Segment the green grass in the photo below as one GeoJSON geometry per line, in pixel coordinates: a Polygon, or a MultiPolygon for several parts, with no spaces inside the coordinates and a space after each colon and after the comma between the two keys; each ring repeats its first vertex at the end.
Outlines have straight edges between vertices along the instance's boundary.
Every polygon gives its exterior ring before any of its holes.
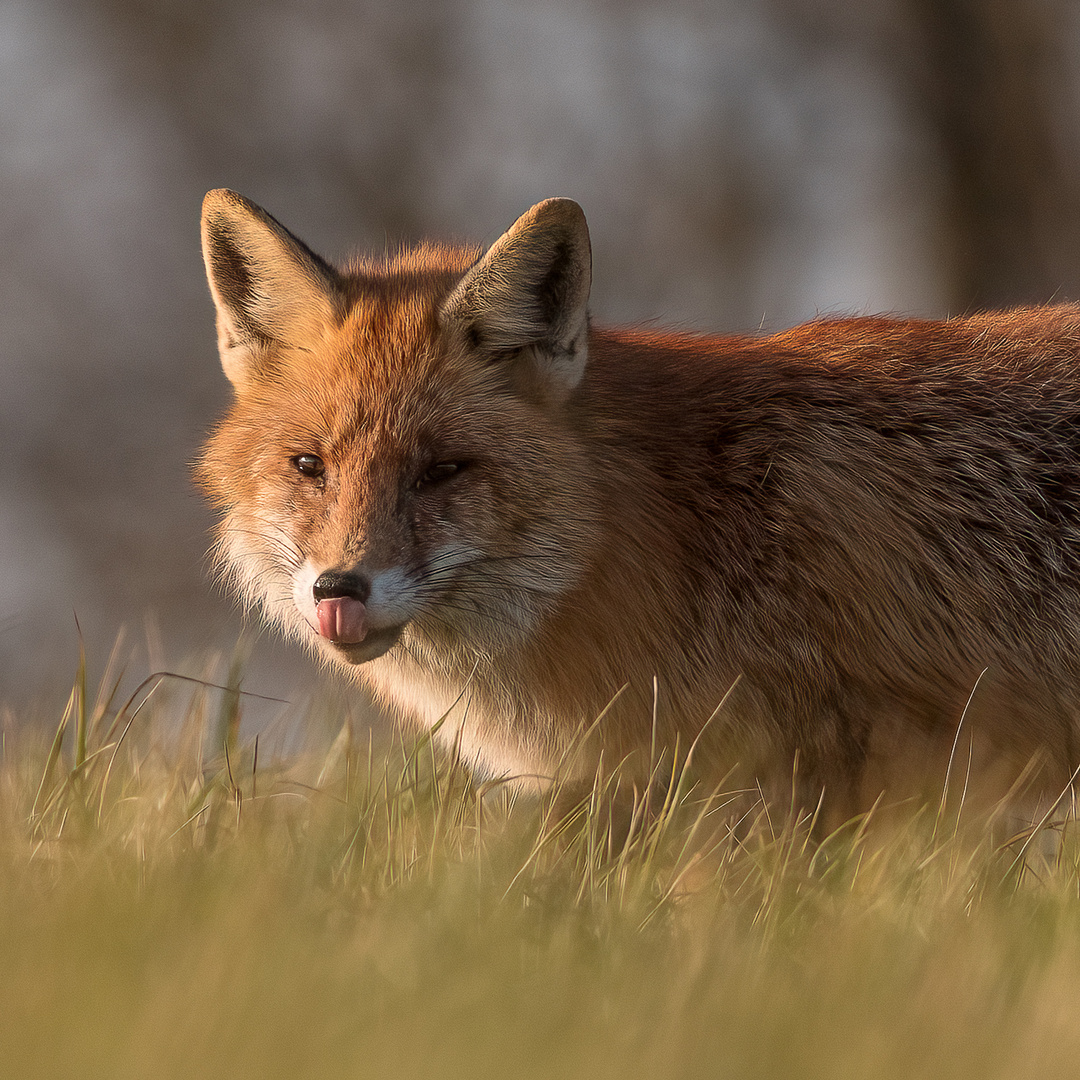
{"type": "Polygon", "coordinates": [[[242,698],[173,679],[152,681],[124,706],[108,674],[91,702],[83,664],[55,739],[8,718],[0,776],[0,1075],[16,1077],[518,1077],[979,1078],[1072,1075],[1080,1052],[1080,847],[1072,824],[1060,825],[1057,845],[992,842],[989,829],[924,813],[843,831],[819,846],[780,807],[754,808],[733,833],[730,810],[705,802],[689,783],[618,851],[610,850],[603,784],[577,822],[562,829],[542,805],[515,802],[504,787],[476,790],[460,767],[436,757],[429,743],[378,745],[326,714],[297,715],[293,725],[328,735],[286,755],[242,739],[242,698]]]}

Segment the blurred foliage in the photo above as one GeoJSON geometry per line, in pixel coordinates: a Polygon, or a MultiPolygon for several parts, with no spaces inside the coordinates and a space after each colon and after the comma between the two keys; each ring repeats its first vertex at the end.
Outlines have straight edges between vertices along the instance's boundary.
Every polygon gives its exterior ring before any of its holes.
{"type": "Polygon", "coordinates": [[[155,675],[124,701],[111,674],[92,693],[81,670],[54,741],[41,740],[9,716],[0,761],[0,1023],[6,1071],[18,1077],[332,1077],[343,1076],[688,1077],[943,1077],[985,1080],[1066,1073],[1080,1046],[1070,991],[1080,974],[1080,847],[1072,814],[995,845],[984,822],[913,812],[853,823],[820,844],[781,807],[711,798],[677,782],[622,840],[612,839],[608,784],[601,778],[575,818],[564,820],[497,785],[475,788],[459,765],[436,755],[429,741],[379,743],[330,715],[307,718],[308,746],[283,755],[232,732],[235,693],[155,675]]]}

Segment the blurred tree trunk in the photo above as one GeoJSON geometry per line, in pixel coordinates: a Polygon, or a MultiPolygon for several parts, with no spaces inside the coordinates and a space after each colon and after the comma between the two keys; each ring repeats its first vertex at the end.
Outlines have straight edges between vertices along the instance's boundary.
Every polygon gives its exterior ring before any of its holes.
{"type": "Polygon", "coordinates": [[[1060,30],[1053,24],[1052,5],[1036,0],[903,0],[912,20],[923,77],[917,84],[917,105],[938,142],[948,185],[947,221],[954,282],[951,301],[954,310],[1049,300],[1057,295],[1077,296],[1080,261],[1077,221],[1080,204],[1076,182],[1070,180],[1056,132],[1052,98],[1066,87],[1060,30]]]}

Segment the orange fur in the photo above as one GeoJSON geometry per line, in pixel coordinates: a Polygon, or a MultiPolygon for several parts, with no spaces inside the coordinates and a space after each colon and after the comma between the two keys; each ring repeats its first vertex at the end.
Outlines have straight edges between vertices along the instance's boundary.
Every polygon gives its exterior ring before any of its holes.
{"type": "Polygon", "coordinates": [[[698,766],[717,779],[738,760],[748,778],[789,779],[796,758],[807,802],[823,789],[841,817],[898,785],[902,773],[940,777],[962,715],[988,773],[1011,778],[1036,753],[1047,785],[1064,783],[1077,761],[1076,729],[1080,704],[1080,306],[1035,308],[934,322],[877,318],[819,320],[771,337],[719,338],[588,327],[585,311],[589,279],[588,233],[576,204],[554,199],[531,210],[487,253],[429,246],[385,262],[332,270],[253,204],[219,191],[206,198],[204,238],[224,360],[237,396],[207,445],[198,476],[221,513],[220,562],[244,597],[406,717],[429,727],[449,712],[440,734],[487,776],[589,778],[601,753],[642,777],[653,747],[684,753],[725,698],[696,750],[698,766]],[[364,641],[338,644],[319,634],[309,590],[327,570],[363,583],[352,607],[364,621],[364,641]],[[604,712],[593,739],[568,759],[576,734],[604,712]]]}

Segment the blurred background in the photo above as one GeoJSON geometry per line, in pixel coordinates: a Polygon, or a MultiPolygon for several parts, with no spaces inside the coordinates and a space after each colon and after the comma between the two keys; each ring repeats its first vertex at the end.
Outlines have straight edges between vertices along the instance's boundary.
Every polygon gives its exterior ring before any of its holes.
{"type": "MultiPolygon", "coordinates": [[[[208,187],[229,186],[254,199],[329,258],[432,236],[491,242],[530,204],[552,194],[577,198],[588,214],[595,254],[593,312],[599,322],[661,322],[705,330],[779,329],[822,312],[897,312],[936,316],[988,306],[1080,296],[1080,5],[1062,0],[303,0],[2,0],[0,29],[0,702],[30,701],[69,686],[77,657],[76,614],[97,670],[122,626],[138,652],[131,670],[204,671],[206,650],[231,650],[241,626],[236,612],[208,583],[204,553],[210,517],[189,479],[188,463],[227,399],[198,249],[199,202],[208,187]]],[[[254,646],[246,688],[294,697],[311,677],[306,660],[264,638],[254,646]]]]}

